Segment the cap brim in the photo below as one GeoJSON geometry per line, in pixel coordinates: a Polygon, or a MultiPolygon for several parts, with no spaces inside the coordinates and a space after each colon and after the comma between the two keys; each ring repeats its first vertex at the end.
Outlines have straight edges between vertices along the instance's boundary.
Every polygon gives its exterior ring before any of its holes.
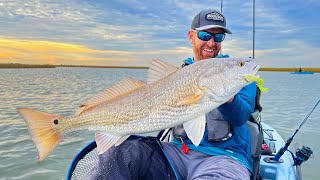
{"type": "Polygon", "coordinates": [[[194,29],[200,31],[211,29],[214,28],[219,28],[224,29],[225,32],[229,34],[232,34],[232,32],[228,29],[222,26],[218,25],[208,25],[204,26],[194,29]]]}

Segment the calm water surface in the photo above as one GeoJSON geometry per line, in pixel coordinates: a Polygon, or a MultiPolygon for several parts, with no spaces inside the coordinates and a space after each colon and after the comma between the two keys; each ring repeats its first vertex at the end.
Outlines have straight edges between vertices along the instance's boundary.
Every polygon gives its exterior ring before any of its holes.
{"type": "MultiPolygon", "coordinates": [[[[76,153],[85,145],[93,140],[95,134],[88,132],[75,133],[63,141],[46,160],[39,164],[37,161],[37,151],[31,140],[25,124],[21,117],[17,114],[15,109],[18,107],[29,107],[50,113],[67,116],[73,114],[78,106],[92,96],[126,77],[133,77],[144,81],[148,70],[138,69],[110,69],[88,68],[55,68],[53,69],[0,69],[0,180],[9,179],[65,179],[68,167],[76,153]]],[[[279,73],[260,72],[260,74],[265,80],[265,87],[269,87],[269,92],[263,94],[261,101],[263,108],[263,121],[277,129],[280,134],[286,139],[293,133],[308,112],[320,97],[320,74],[306,75],[295,75],[284,72],[279,73]]],[[[319,119],[320,121],[320,107],[318,107],[310,117],[297,136],[293,144],[297,142],[301,145],[306,145],[312,148],[315,156],[303,165],[303,173],[304,179],[316,179],[320,174],[317,167],[320,167],[320,142],[318,139],[320,136],[319,119]]]]}

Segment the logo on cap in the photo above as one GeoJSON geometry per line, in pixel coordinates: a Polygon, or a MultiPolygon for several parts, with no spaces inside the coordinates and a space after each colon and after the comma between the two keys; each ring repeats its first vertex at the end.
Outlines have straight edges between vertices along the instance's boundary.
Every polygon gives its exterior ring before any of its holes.
{"type": "Polygon", "coordinates": [[[207,14],[205,18],[207,19],[205,20],[218,21],[222,21],[223,22],[224,21],[224,17],[219,13],[215,12],[210,12],[212,13],[207,14]]]}

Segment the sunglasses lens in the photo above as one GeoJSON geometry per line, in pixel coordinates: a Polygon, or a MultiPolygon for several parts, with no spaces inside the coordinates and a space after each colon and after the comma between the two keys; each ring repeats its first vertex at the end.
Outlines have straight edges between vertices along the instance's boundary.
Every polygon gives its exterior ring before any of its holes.
{"type": "Polygon", "coordinates": [[[214,34],[212,34],[208,32],[202,31],[198,31],[198,38],[203,41],[209,41],[212,37],[214,35],[214,41],[217,42],[222,42],[224,40],[225,36],[225,34],[224,33],[214,34]]]}
{"type": "Polygon", "coordinates": [[[215,34],[214,39],[215,42],[222,42],[224,40],[225,36],[225,34],[221,34],[223,33],[219,34],[215,34]]]}
{"type": "Polygon", "coordinates": [[[210,33],[202,31],[199,31],[198,34],[198,38],[202,40],[203,41],[209,41],[212,37],[212,35],[210,33]]]}

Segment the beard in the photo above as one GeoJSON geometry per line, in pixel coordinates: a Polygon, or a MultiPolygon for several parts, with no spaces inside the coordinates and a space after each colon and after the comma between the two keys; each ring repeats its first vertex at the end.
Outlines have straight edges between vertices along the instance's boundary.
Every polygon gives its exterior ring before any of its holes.
{"type": "MultiPolygon", "coordinates": [[[[211,53],[205,53],[203,49],[206,49],[202,47],[199,47],[193,46],[194,58],[197,60],[201,60],[211,58],[213,58],[217,56],[220,50],[220,48],[219,50],[216,46],[213,52],[211,53]]],[[[206,48],[209,49],[213,49],[211,48],[206,48]]]]}

